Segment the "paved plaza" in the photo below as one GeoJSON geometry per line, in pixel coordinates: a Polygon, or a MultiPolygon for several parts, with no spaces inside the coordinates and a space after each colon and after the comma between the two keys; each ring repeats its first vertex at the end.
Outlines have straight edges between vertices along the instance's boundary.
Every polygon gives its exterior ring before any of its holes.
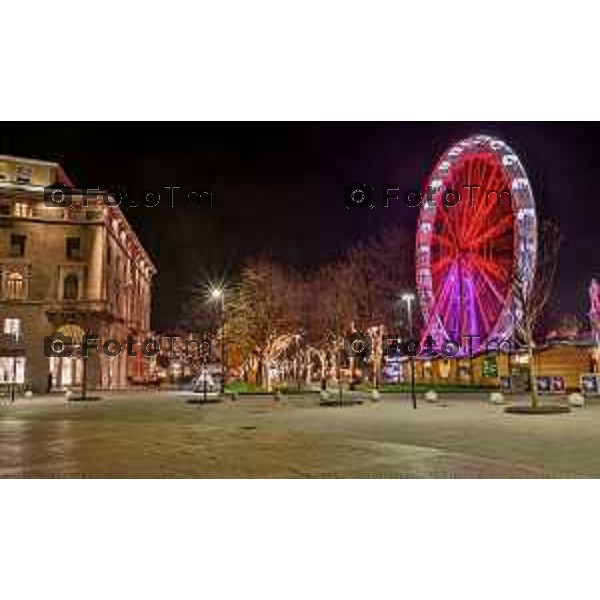
{"type": "Polygon", "coordinates": [[[357,477],[361,478],[456,477],[476,478],[523,477],[600,477],[600,403],[559,415],[506,415],[501,406],[490,405],[482,394],[448,395],[440,406],[421,401],[415,411],[406,395],[385,395],[383,402],[341,407],[319,407],[317,395],[290,396],[277,403],[271,396],[243,396],[237,400],[201,405],[187,402],[194,394],[150,392],[146,393],[106,394],[100,401],[68,402],[62,397],[21,398],[12,405],[3,400],[0,406],[0,477],[75,477],[110,478],[205,477],[209,478],[270,477],[357,477]]]}

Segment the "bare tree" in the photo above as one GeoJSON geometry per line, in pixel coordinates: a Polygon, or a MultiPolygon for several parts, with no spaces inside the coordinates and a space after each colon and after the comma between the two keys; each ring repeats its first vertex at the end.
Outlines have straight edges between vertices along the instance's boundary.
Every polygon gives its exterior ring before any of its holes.
{"type": "Polygon", "coordinates": [[[380,234],[356,245],[346,253],[345,260],[349,274],[352,306],[352,325],[358,330],[371,335],[373,342],[370,362],[373,382],[377,388],[383,363],[384,348],[382,343],[383,335],[394,330],[397,324],[398,310],[397,312],[398,297],[403,291],[412,287],[412,247],[405,233],[394,227],[390,227],[380,234]]]}
{"type": "MultiPolygon", "coordinates": [[[[557,224],[552,221],[545,221],[540,224],[537,243],[537,260],[534,273],[530,270],[529,262],[518,256],[514,270],[513,279],[513,295],[515,302],[514,315],[515,331],[519,339],[527,346],[532,409],[537,407],[539,403],[537,385],[537,371],[534,359],[535,335],[535,329],[551,296],[553,282],[555,277],[561,240],[561,235],[557,224]]],[[[527,252],[527,248],[523,248],[521,252],[527,252]]]]}
{"type": "MultiPolygon", "coordinates": [[[[230,367],[236,367],[251,379],[269,386],[269,365],[281,362],[288,376],[292,371],[297,382],[301,371],[309,383],[311,370],[318,361],[322,382],[329,373],[340,372],[343,359],[343,337],[356,330],[372,334],[374,338],[372,364],[374,377],[378,375],[382,364],[381,334],[395,325],[397,298],[410,279],[411,249],[406,236],[396,228],[390,228],[350,249],[342,255],[341,259],[320,268],[316,274],[304,277],[267,259],[253,259],[245,265],[228,295],[228,354],[230,367]]],[[[200,330],[215,333],[218,323],[212,322],[213,316],[207,309],[205,285],[191,294],[187,313],[200,330]]]]}
{"type": "Polygon", "coordinates": [[[243,268],[239,282],[233,288],[230,301],[229,320],[230,337],[244,363],[245,369],[250,372],[259,384],[264,384],[270,390],[270,369],[273,363],[277,361],[285,350],[294,340],[298,333],[297,311],[296,306],[297,293],[295,277],[282,269],[279,265],[265,259],[257,259],[251,261],[243,268]]]}
{"type": "Polygon", "coordinates": [[[327,265],[321,269],[314,279],[310,280],[307,298],[305,320],[306,340],[311,346],[320,350],[319,356],[321,363],[321,371],[323,377],[326,372],[325,360],[329,359],[330,372],[339,372],[344,336],[348,333],[352,319],[351,286],[348,270],[344,262],[340,261],[334,264],[327,265]]]}

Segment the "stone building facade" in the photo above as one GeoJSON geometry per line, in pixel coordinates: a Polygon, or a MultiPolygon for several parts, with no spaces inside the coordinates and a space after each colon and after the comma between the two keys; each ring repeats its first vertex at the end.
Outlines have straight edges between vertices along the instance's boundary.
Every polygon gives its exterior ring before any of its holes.
{"type": "Polygon", "coordinates": [[[88,190],[74,190],[73,185],[59,164],[0,155],[0,386],[14,383],[37,392],[80,386],[84,375],[89,388],[113,389],[126,387],[133,377],[143,377],[147,359],[140,351],[140,344],[150,333],[151,285],[156,268],[116,203],[88,190]],[[124,344],[128,335],[137,340],[136,357],[128,356],[124,346],[120,354],[113,357],[101,351],[90,351],[85,359],[80,354],[83,334],[98,336],[100,348],[105,340],[114,339],[124,344]],[[64,345],[54,345],[64,356],[46,356],[48,339],[60,339],[62,334],[64,345]],[[47,188],[54,184],[58,192],[50,204],[47,188]]]}

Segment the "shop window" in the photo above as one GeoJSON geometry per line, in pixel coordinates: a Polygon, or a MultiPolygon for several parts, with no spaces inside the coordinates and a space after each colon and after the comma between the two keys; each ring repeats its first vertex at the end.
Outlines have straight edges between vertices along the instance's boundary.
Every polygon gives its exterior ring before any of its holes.
{"type": "Polygon", "coordinates": [[[26,361],[25,357],[19,357],[5,356],[0,358],[0,382],[7,383],[12,383],[23,384],[25,381],[25,369],[26,361]]]}

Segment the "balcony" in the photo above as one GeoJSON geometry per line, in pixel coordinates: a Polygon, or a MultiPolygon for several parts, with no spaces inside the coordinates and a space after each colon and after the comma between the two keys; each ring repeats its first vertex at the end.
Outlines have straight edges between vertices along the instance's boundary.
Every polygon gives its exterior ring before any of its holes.
{"type": "Polygon", "coordinates": [[[101,300],[85,300],[77,299],[75,300],[58,300],[51,303],[46,310],[48,316],[53,317],[59,316],[66,321],[72,320],[76,322],[79,320],[92,318],[93,319],[113,320],[115,318],[109,309],[107,301],[101,300]]]}

